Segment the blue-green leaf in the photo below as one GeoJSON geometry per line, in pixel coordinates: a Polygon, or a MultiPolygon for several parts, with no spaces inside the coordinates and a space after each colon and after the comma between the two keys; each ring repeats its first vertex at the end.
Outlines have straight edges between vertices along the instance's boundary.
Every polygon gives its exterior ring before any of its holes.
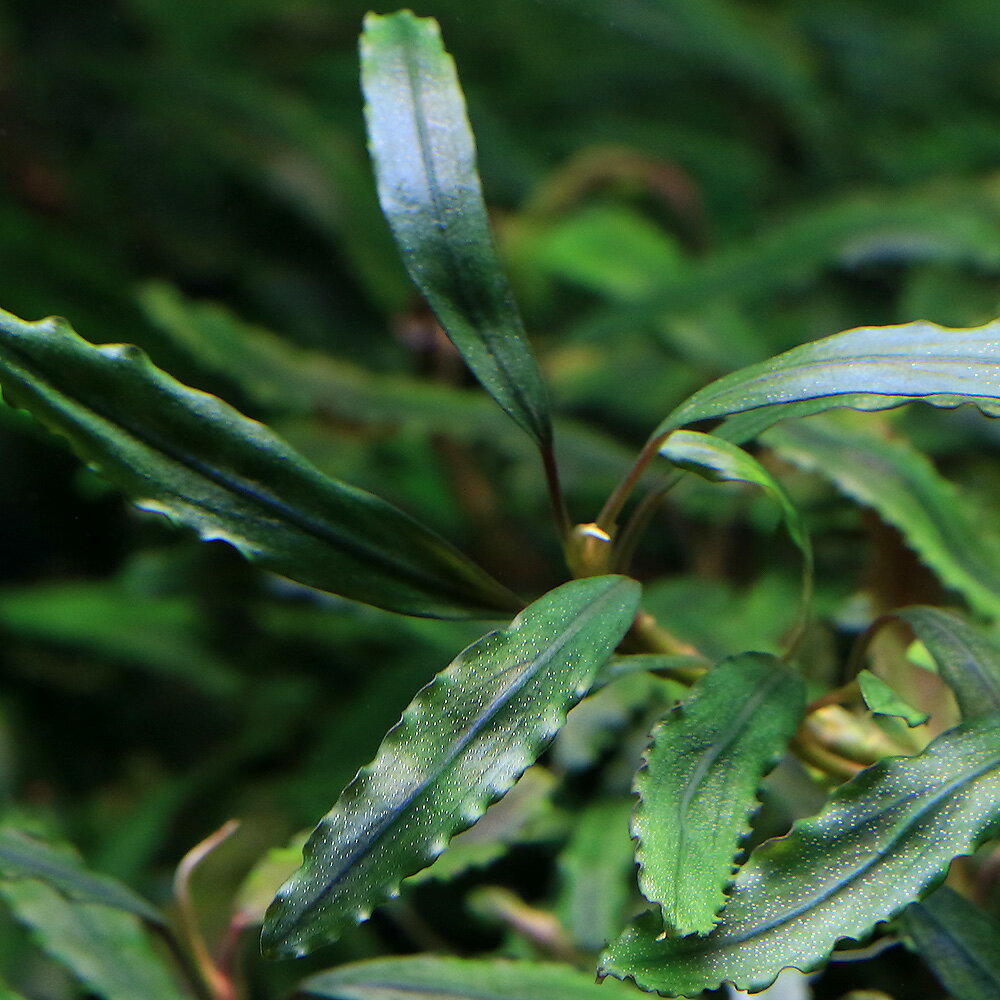
{"type": "Polygon", "coordinates": [[[1000,715],[993,715],[943,734],[917,756],[882,760],[839,788],[819,817],[796,823],[789,835],[760,846],[738,873],[720,924],[708,935],[662,939],[662,922],[654,912],[641,917],[604,953],[601,972],[634,980],[641,988],[690,997],[727,981],[754,992],[767,986],[785,966],[810,971],[821,965],[841,938],[864,939],[879,921],[890,919],[940,881],[954,857],[971,853],[995,829],[1000,816],[1000,715]]]}
{"type": "Polygon", "coordinates": [[[28,410],[51,430],[67,438],[80,457],[127,493],[136,505],[195,529],[205,539],[223,539],[266,568],[315,587],[398,612],[434,617],[496,617],[512,613],[521,605],[516,597],[436,534],[379,497],[324,476],[265,426],[244,416],[218,398],[184,386],[154,366],[142,350],[127,344],[95,346],[79,337],[63,319],[26,323],[7,313],[0,313],[0,383],[7,403],[28,410]]]}
{"type": "Polygon", "coordinates": [[[477,170],[474,141],[454,63],[443,47],[437,22],[403,11],[387,16],[367,15],[361,42],[362,75],[369,139],[381,203],[412,279],[477,378],[499,405],[546,449],[551,443],[550,415],[544,385],[526,339],[522,322],[492,239],[477,170]]]}
{"type": "Polygon", "coordinates": [[[570,582],[534,602],[504,630],[491,633],[468,648],[414,700],[384,740],[373,763],[363,768],[310,838],[301,870],[280,890],[268,912],[263,935],[264,952],[276,957],[301,955],[330,940],[369,915],[372,908],[397,893],[401,879],[421,869],[443,851],[453,834],[477,821],[489,803],[506,792],[521,773],[535,760],[563,723],[566,711],[587,692],[597,672],[631,625],[638,606],[639,586],[627,578],[608,576],[570,582]]]}

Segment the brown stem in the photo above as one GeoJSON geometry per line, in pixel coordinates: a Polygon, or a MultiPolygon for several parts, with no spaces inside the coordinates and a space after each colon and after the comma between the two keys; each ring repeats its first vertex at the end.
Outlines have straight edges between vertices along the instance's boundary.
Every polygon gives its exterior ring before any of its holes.
{"type": "Polygon", "coordinates": [[[607,534],[613,534],[616,523],[622,509],[650,463],[656,456],[663,441],[667,435],[662,435],[652,438],[646,443],[627,474],[615,488],[605,504],[596,522],[607,534]]]}
{"type": "Polygon", "coordinates": [[[569,536],[572,526],[562,493],[558,469],[553,446],[551,442],[540,449],[542,459],[545,472],[547,488],[560,537],[564,543],[569,536]]]}

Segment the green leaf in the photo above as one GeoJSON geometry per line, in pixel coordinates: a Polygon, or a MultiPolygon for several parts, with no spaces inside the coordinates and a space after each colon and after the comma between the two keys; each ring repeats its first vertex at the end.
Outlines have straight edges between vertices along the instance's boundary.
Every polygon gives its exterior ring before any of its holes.
{"type": "Polygon", "coordinates": [[[922,901],[907,908],[902,919],[903,926],[922,957],[954,1000],[993,1000],[1000,995],[1000,925],[980,909],[947,886],[943,886],[922,901]]]}
{"type": "Polygon", "coordinates": [[[752,428],[723,434],[729,441],[741,441],[790,416],[801,417],[840,406],[875,411],[918,399],[941,407],[971,402],[994,414],[1000,399],[1000,322],[973,329],[949,329],[924,321],[902,325],[854,329],[814,341],[718,379],[683,402],[653,431],[655,439],[689,423],[763,409],[768,412],[754,415],[752,428]]]}
{"type": "Polygon", "coordinates": [[[874,508],[885,521],[899,528],[907,542],[946,585],[960,592],[979,610],[995,617],[1000,616],[1000,573],[997,569],[999,552],[986,533],[967,516],[953,486],[939,475],[929,460],[903,441],[888,439],[826,418],[774,428],[764,441],[788,461],[824,476],[854,500],[874,508]]]}
{"type": "Polygon", "coordinates": [[[155,367],[144,353],[132,345],[91,346],[59,318],[29,324],[0,312],[0,381],[7,403],[28,410],[49,429],[68,438],[78,456],[126,492],[136,505],[196,529],[203,539],[222,539],[265,567],[309,585],[401,613],[435,617],[494,617],[517,609],[519,600],[437,535],[385,501],[363,491],[323,476],[265,426],[249,419],[216,397],[188,388],[155,367]]]}
{"type": "Polygon", "coordinates": [[[648,900],[660,904],[667,931],[705,933],[715,925],[731,881],[740,841],[749,831],[749,819],[757,807],[757,795],[762,779],[781,758],[804,713],[806,698],[804,682],[798,674],[771,655],[748,653],[720,662],[694,685],[690,698],[674,710],[657,730],[635,783],[639,799],[633,821],[633,833],[638,841],[639,885],[648,900]]]}
{"type": "Polygon", "coordinates": [[[911,728],[921,725],[929,719],[929,713],[922,712],[908,703],[888,684],[866,668],[858,673],[859,689],[866,705],[873,713],[900,718],[911,728]]]}
{"type": "Polygon", "coordinates": [[[478,820],[489,803],[504,793],[541,752],[564,722],[566,710],[587,692],[596,673],[631,625],[638,606],[639,586],[624,577],[599,577],[569,582],[534,602],[504,630],[491,633],[471,646],[417,696],[383,742],[373,763],[363,768],[307,842],[302,868],[279,892],[268,913],[263,936],[264,951],[271,956],[301,956],[369,916],[372,907],[397,894],[400,880],[418,871],[443,851],[452,835],[478,820]]]}
{"type": "Polygon", "coordinates": [[[971,627],[955,615],[933,607],[913,606],[893,613],[911,627],[936,662],[941,675],[951,688],[956,697],[964,722],[1000,711],[1000,645],[981,631],[971,627]]]}
{"type": "Polygon", "coordinates": [[[617,983],[609,992],[594,982],[592,975],[579,972],[566,966],[522,961],[464,959],[426,955],[401,958],[374,959],[343,966],[314,976],[304,982],[300,988],[305,993],[333,1000],[399,1000],[404,997],[414,1000],[520,1000],[607,1000],[634,996],[634,991],[617,983]]]}
{"type": "Polygon", "coordinates": [[[660,454],[676,465],[716,482],[739,482],[757,485],[779,504],[790,536],[803,554],[807,573],[811,573],[812,553],[810,540],[798,511],[782,486],[760,462],[735,444],[712,435],[689,431],[674,431],[660,448],[660,454]]]}
{"type": "Polygon", "coordinates": [[[494,246],[476,168],[475,145],[453,61],[443,48],[437,23],[403,11],[389,16],[367,15],[361,41],[362,75],[369,139],[383,212],[390,224],[411,277],[474,374],[499,405],[546,450],[552,437],[547,398],[539,371],[528,346],[519,312],[494,246]]]}
{"type": "Polygon", "coordinates": [[[635,863],[633,842],[630,836],[629,821],[633,806],[629,798],[601,800],[592,804],[575,817],[572,837],[559,856],[560,887],[557,915],[575,943],[589,951],[600,950],[619,932],[631,897],[630,886],[635,863]]]}
{"type": "Polygon", "coordinates": [[[170,969],[153,947],[148,934],[134,916],[98,903],[80,902],[68,899],[57,890],[33,879],[0,882],[0,893],[10,906],[18,920],[27,925],[42,948],[54,959],[69,969],[88,991],[110,1000],[180,1000],[186,995],[178,986],[170,969]]]}
{"type": "Polygon", "coordinates": [[[763,844],[738,873],[720,924],[709,936],[660,939],[663,923],[651,912],[630,926],[602,958],[602,973],[634,979],[641,988],[671,995],[694,995],[727,981],[752,992],[765,988],[786,965],[808,972],[820,966],[841,938],[865,939],[877,922],[890,919],[940,881],[954,857],[971,853],[1000,821],[1000,714],[944,733],[917,756],[882,760],[839,788],[818,817],[796,823],[789,836],[763,844]]]}
{"type": "Polygon", "coordinates": [[[123,884],[110,877],[87,871],[77,857],[70,850],[53,847],[14,829],[0,827],[0,878],[7,880],[36,879],[59,891],[69,899],[84,903],[96,903],[132,914],[155,926],[162,926],[165,920],[158,910],[123,884]]]}

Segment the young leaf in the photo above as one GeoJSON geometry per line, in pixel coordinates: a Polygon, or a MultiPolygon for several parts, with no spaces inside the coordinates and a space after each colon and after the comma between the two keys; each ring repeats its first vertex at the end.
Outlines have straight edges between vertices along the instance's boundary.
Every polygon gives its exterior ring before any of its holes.
{"type": "Polygon", "coordinates": [[[724,904],[740,841],[749,830],[749,819],[756,808],[760,780],[780,760],[804,713],[806,696],[802,677],[771,655],[747,653],[724,661],[708,671],[694,686],[690,698],[672,712],[657,730],[635,783],[639,799],[633,821],[633,833],[638,841],[639,885],[647,899],[660,904],[668,931],[705,933],[713,927],[724,904]]]}
{"type": "Polygon", "coordinates": [[[444,849],[452,835],[476,821],[490,802],[504,793],[541,752],[564,721],[566,710],[586,693],[596,673],[631,625],[638,606],[639,585],[625,578],[608,576],[570,582],[534,602],[504,630],[491,633],[471,646],[417,696],[383,742],[373,762],[361,770],[307,842],[302,869],[280,890],[267,914],[263,936],[264,953],[276,957],[301,955],[335,938],[347,927],[367,918],[373,906],[396,894],[401,880],[425,866],[444,849]]]}
{"type": "Polygon", "coordinates": [[[985,614],[1000,616],[1000,573],[997,569],[998,545],[991,548],[989,537],[966,516],[953,486],[941,477],[925,457],[903,442],[847,427],[826,419],[785,425],[769,431],[764,441],[785,459],[829,478],[843,493],[875,509],[885,521],[900,529],[907,542],[944,583],[958,591],[985,614]]]}
{"type": "Polygon", "coordinates": [[[60,318],[29,324],[0,312],[0,381],[7,403],[28,410],[52,431],[68,438],[78,455],[128,494],[137,505],[195,529],[205,539],[223,539],[266,568],[315,587],[401,613],[433,617],[496,617],[520,607],[517,598],[437,535],[385,501],[356,488],[323,476],[272,432],[215,397],[184,386],[154,366],[144,352],[131,345],[94,346],[81,338],[60,318]]]}
{"type": "Polygon", "coordinates": [[[162,926],[165,920],[159,911],[123,884],[110,877],[87,871],[76,857],[67,850],[60,850],[10,828],[0,828],[0,880],[19,880],[36,879],[57,890],[69,899],[84,903],[97,903],[132,914],[155,926],[162,926]]]}
{"type": "Polygon", "coordinates": [[[597,985],[592,976],[565,966],[524,961],[484,960],[419,955],[411,957],[376,959],[349,964],[308,978],[299,988],[305,993],[330,1000],[398,1000],[403,996],[417,1000],[519,1000],[622,1000],[635,997],[634,991],[618,983],[597,985]],[[613,985],[615,989],[605,992],[605,985],[613,985]]]}
{"type": "Polygon", "coordinates": [[[993,1000],[1000,995],[1000,925],[980,909],[947,886],[942,886],[923,901],[909,906],[903,916],[903,926],[921,956],[954,1000],[993,1000]]]}
{"type": "Polygon", "coordinates": [[[861,670],[858,675],[859,688],[864,702],[873,713],[901,718],[912,728],[923,724],[928,720],[929,714],[918,710],[908,703],[888,684],[869,670],[861,670]]]}
{"type": "Polygon", "coordinates": [[[867,410],[887,408],[918,399],[941,407],[971,402],[993,413],[1000,402],[1000,321],[975,329],[949,329],[924,321],[895,326],[854,329],[796,347],[763,363],[752,365],[713,382],[678,406],[654,431],[655,439],[689,423],[767,408],[750,430],[724,434],[728,440],[741,441],[790,416],[800,417],[841,406],[867,410]]]}
{"type": "Polygon", "coordinates": [[[921,640],[936,662],[942,676],[954,693],[964,721],[968,722],[979,717],[1000,711],[1000,644],[968,625],[956,616],[937,608],[921,606],[915,606],[897,611],[894,615],[907,623],[921,640]]]}
{"type": "Polygon", "coordinates": [[[387,16],[367,15],[361,40],[362,84],[366,99],[366,117],[380,200],[412,279],[477,378],[498,404],[546,450],[551,442],[550,416],[545,388],[526,339],[521,319],[492,240],[477,170],[475,146],[454,64],[443,48],[437,23],[403,11],[387,16]]]}
{"type": "Polygon", "coordinates": [[[152,945],[147,932],[134,916],[98,903],[71,901],[55,889],[33,879],[0,882],[0,894],[8,903],[19,921],[27,925],[42,948],[58,962],[68,968],[89,992],[110,1000],[182,1000],[186,995],[178,986],[170,969],[152,945]]]}
{"type": "Polygon", "coordinates": [[[738,873],[720,924],[708,936],[661,939],[662,922],[651,912],[638,919],[603,956],[602,973],[634,979],[639,987],[672,995],[694,995],[727,981],[752,992],[765,988],[786,965],[809,972],[823,962],[841,938],[864,939],[879,921],[890,919],[940,880],[954,857],[972,852],[995,828],[1000,816],[1000,714],[944,733],[917,756],[882,760],[839,788],[818,817],[797,823],[789,836],[763,844],[738,873]]]}

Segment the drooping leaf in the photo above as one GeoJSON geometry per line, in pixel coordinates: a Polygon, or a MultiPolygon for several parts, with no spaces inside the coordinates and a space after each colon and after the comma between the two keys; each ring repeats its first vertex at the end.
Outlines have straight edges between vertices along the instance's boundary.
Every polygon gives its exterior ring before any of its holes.
{"type": "Polygon", "coordinates": [[[954,1000],[991,1000],[1000,995],[1000,924],[948,886],[943,886],[923,900],[908,907],[903,916],[903,927],[922,957],[954,1000]]]}
{"type": "Polygon", "coordinates": [[[28,926],[41,947],[55,960],[66,967],[85,987],[88,992],[110,1000],[182,1000],[186,995],[178,985],[171,970],[153,946],[148,933],[134,915],[96,902],[83,902],[69,899],[56,889],[32,878],[0,882],[0,894],[10,906],[18,920],[28,926]]]}
{"type": "Polygon", "coordinates": [[[664,925],[677,933],[705,933],[714,926],[731,882],[740,841],[749,830],[749,820],[756,808],[760,781],[781,758],[805,711],[805,684],[797,673],[770,655],[749,653],[726,660],[709,670],[693,687],[690,698],[675,709],[657,730],[635,782],[639,800],[633,820],[633,832],[638,841],[639,885],[646,898],[661,906],[664,925]]]}
{"type": "Polygon", "coordinates": [[[403,11],[389,16],[367,15],[361,41],[362,75],[369,139],[383,211],[390,224],[411,277],[476,377],[502,408],[546,449],[551,443],[551,424],[545,388],[527,342],[520,315],[493,243],[476,166],[475,145],[453,61],[443,48],[437,23],[403,11]]]}
{"type": "Polygon", "coordinates": [[[476,821],[491,801],[506,792],[562,725],[567,709],[587,692],[596,673],[632,623],[638,604],[638,584],[623,577],[599,577],[567,583],[534,602],[504,630],[491,633],[470,647],[416,697],[384,741],[374,761],[360,772],[307,842],[302,868],[279,892],[268,913],[263,936],[264,951],[273,956],[300,955],[338,936],[343,930],[368,917],[372,907],[397,893],[401,879],[418,871],[443,851],[452,835],[476,821]]]}
{"type": "Polygon", "coordinates": [[[972,523],[953,487],[939,475],[927,458],[902,441],[891,440],[825,418],[773,428],[765,437],[765,442],[787,460],[826,477],[851,498],[874,508],[884,520],[898,528],[908,543],[945,584],[957,590],[986,615],[1000,616],[1000,575],[995,544],[992,551],[988,535],[972,523]]]}
{"type": "Polygon", "coordinates": [[[263,425],[245,417],[216,397],[188,388],[155,367],[143,352],[131,345],[93,346],[78,336],[62,319],[28,323],[0,312],[0,384],[8,404],[28,410],[52,431],[67,437],[79,456],[127,493],[140,509],[155,511],[198,531],[204,539],[223,539],[266,568],[321,589],[403,613],[436,617],[496,617],[520,606],[516,598],[444,540],[396,508],[371,494],[323,476],[263,425]]]}
{"type": "Polygon", "coordinates": [[[556,912],[574,942],[588,951],[596,951],[604,947],[620,931],[629,901],[634,867],[634,845],[630,836],[629,819],[634,805],[630,798],[600,800],[590,805],[575,818],[572,836],[559,857],[560,887],[556,912]]]}
{"type": "Polygon", "coordinates": [[[858,682],[861,694],[867,707],[874,713],[903,719],[909,727],[919,726],[927,721],[929,714],[921,711],[908,703],[888,684],[869,670],[861,670],[858,675],[858,682]]]}
{"type": "Polygon", "coordinates": [[[762,844],[737,875],[720,924],[708,935],[659,940],[663,922],[650,912],[631,925],[603,956],[602,973],[634,979],[642,988],[672,995],[694,995],[728,981],[742,989],[761,990],[787,965],[807,972],[821,965],[841,938],[865,939],[877,922],[891,918],[941,880],[954,857],[970,853],[995,828],[1000,816],[1000,714],[946,732],[917,756],[882,760],[839,788],[817,818],[797,822],[788,836],[762,844]]]}
{"type": "Polygon", "coordinates": [[[59,849],[13,829],[0,827],[0,880],[39,880],[72,900],[83,903],[95,903],[129,913],[142,919],[153,925],[163,925],[164,919],[158,910],[123,884],[112,878],[86,870],[78,858],[68,849],[59,849]]]}
{"type": "Polygon", "coordinates": [[[971,627],[955,615],[937,608],[922,606],[915,606],[897,611],[895,615],[910,625],[938,665],[939,671],[954,693],[964,721],[968,721],[1000,711],[1000,645],[981,631],[971,627]]]}
{"type": "Polygon", "coordinates": [[[684,401],[654,430],[654,439],[693,422],[759,410],[768,411],[752,417],[752,429],[724,434],[727,439],[738,443],[791,416],[800,417],[842,406],[875,411],[918,399],[941,407],[971,402],[994,414],[1000,401],[1000,322],[973,329],[949,329],[923,321],[895,326],[854,329],[799,346],[769,360],[745,368],[717,380],[684,401]]]}
{"type": "Polygon", "coordinates": [[[594,982],[593,977],[565,966],[524,961],[480,960],[424,955],[412,957],[377,959],[355,963],[313,976],[301,985],[302,992],[331,1000],[399,1000],[404,997],[420,1000],[535,1000],[602,1000],[634,997],[634,991],[617,983],[607,985],[615,987],[608,992],[594,982]]]}

